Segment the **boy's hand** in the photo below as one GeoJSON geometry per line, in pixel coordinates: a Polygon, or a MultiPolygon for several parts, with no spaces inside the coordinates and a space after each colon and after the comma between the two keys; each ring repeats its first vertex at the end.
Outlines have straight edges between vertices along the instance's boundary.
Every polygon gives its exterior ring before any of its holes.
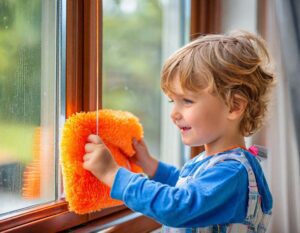
{"type": "Polygon", "coordinates": [[[143,170],[150,178],[154,176],[156,172],[158,166],[158,162],[155,158],[151,156],[145,143],[143,139],[142,139],[139,141],[137,141],[134,137],[133,142],[133,146],[136,152],[136,154],[132,157],[129,159],[133,162],[142,167],[143,170]]]}
{"type": "Polygon", "coordinates": [[[84,162],[83,163],[83,168],[90,171],[94,175],[101,181],[110,187],[112,186],[115,176],[117,172],[120,167],[114,160],[109,150],[102,141],[99,136],[92,134],[88,136],[87,143],[85,146],[85,151],[86,153],[83,158],[84,162]]]}

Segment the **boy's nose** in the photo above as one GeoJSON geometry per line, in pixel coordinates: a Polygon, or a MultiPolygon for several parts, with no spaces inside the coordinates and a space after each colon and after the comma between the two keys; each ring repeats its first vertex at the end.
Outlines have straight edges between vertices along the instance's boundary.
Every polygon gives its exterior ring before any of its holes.
{"type": "Polygon", "coordinates": [[[179,112],[174,109],[173,110],[171,113],[171,117],[174,122],[180,120],[182,116],[181,116],[180,112],[179,112]]]}

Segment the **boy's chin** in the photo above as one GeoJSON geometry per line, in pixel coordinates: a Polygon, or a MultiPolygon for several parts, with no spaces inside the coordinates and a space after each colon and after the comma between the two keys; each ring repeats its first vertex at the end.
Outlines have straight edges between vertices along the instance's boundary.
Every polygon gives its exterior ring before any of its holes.
{"type": "Polygon", "coordinates": [[[188,142],[183,141],[183,144],[187,146],[194,147],[199,147],[204,145],[204,143],[189,142],[187,141],[188,142]]]}

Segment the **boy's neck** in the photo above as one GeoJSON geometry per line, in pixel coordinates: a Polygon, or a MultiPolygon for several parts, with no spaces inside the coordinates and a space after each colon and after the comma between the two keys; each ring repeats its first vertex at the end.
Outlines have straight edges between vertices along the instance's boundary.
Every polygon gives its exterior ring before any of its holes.
{"type": "Polygon", "coordinates": [[[239,136],[235,138],[227,138],[222,140],[222,138],[218,139],[213,142],[204,145],[204,146],[206,153],[206,155],[212,155],[228,150],[232,149],[237,147],[246,148],[245,142],[243,136],[239,136]]]}

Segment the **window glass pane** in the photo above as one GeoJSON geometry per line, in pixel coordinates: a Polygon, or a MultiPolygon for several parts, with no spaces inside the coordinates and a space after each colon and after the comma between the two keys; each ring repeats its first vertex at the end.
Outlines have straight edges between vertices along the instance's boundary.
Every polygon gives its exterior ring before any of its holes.
{"type": "Polygon", "coordinates": [[[103,107],[130,111],[140,118],[144,128],[146,141],[152,154],[158,156],[160,151],[161,106],[160,75],[162,56],[162,2],[159,0],[103,0],[104,17],[103,22],[103,107]]]}
{"type": "Polygon", "coordinates": [[[104,12],[103,31],[103,108],[109,108],[127,110],[132,112],[139,117],[144,127],[146,141],[152,154],[164,161],[172,164],[176,166],[181,166],[182,162],[182,147],[178,130],[172,123],[170,119],[171,107],[166,98],[161,92],[160,87],[160,74],[162,62],[176,50],[188,41],[189,37],[190,13],[190,6],[189,1],[181,0],[103,0],[103,7],[104,12]]]}
{"type": "Polygon", "coordinates": [[[54,137],[56,71],[55,70],[55,42],[56,33],[55,16],[56,12],[55,1],[30,0],[32,1],[0,0],[0,7],[0,125],[0,215],[37,204],[54,200],[55,194],[54,137]]]}

